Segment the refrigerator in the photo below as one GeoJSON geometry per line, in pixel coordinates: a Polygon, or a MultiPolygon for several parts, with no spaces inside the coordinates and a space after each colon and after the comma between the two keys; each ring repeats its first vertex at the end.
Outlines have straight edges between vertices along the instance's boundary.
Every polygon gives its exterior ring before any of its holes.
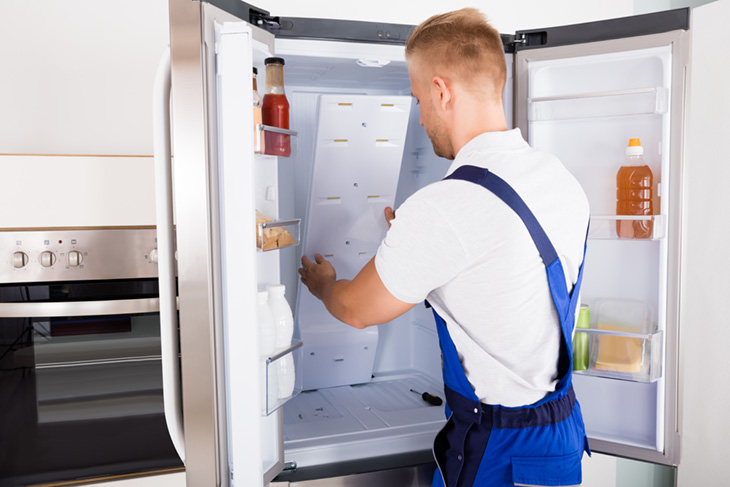
{"type": "MultiPolygon", "coordinates": [[[[431,441],[444,422],[443,406],[432,406],[410,390],[443,396],[438,341],[431,311],[420,305],[390,323],[357,331],[335,320],[298,280],[299,257],[320,252],[334,264],[339,278],[352,278],[374,255],[388,227],[381,213],[387,205],[396,208],[413,192],[442,178],[451,163],[435,156],[410,93],[403,46],[412,26],[322,19],[286,18],[236,0],[170,0],[170,53],[161,63],[155,91],[159,261],[165,326],[165,405],[171,437],[186,465],[186,485],[262,486],[274,481],[301,481],[431,463],[431,441]],[[273,356],[260,356],[256,295],[267,285],[283,283],[296,323],[291,346],[273,356]],[[252,67],[258,68],[258,90],[264,96],[265,58],[284,58],[284,81],[291,114],[289,131],[255,125],[252,104],[252,67]],[[294,362],[297,381],[291,397],[277,397],[271,371],[285,359],[294,362]],[[283,158],[264,153],[278,138],[290,142],[292,155],[283,158]],[[267,231],[288,232],[294,245],[279,247],[262,237],[267,231]],[[257,210],[272,221],[257,223],[257,210]]],[[[680,463],[679,323],[682,283],[685,149],[684,138],[691,10],[681,9],[627,18],[503,34],[508,72],[504,103],[508,127],[519,127],[531,146],[555,154],[582,184],[592,209],[581,302],[590,308],[589,327],[575,333],[588,347],[588,369],[576,372],[573,381],[583,412],[592,451],[666,465],[680,463]],[[616,176],[631,138],[641,138],[645,159],[654,174],[654,214],[636,217],[616,216],[616,176]],[[619,238],[616,227],[638,221],[652,228],[648,238],[619,238]]]]}

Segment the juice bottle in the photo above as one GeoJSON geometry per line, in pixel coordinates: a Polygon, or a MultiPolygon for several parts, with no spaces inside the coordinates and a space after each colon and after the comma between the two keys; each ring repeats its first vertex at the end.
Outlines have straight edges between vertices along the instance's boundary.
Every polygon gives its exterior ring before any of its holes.
{"type": "MultiPolygon", "coordinates": [[[[266,72],[266,92],[263,99],[262,112],[263,124],[284,129],[289,129],[289,104],[284,91],[284,84],[283,73],[284,59],[276,57],[265,58],[266,72]]],[[[290,135],[280,134],[270,132],[265,132],[265,154],[287,157],[291,155],[290,135]]]]}
{"type": "MultiPolygon", "coordinates": [[[[641,216],[654,214],[653,207],[653,173],[643,159],[643,149],[639,138],[629,140],[629,145],[626,149],[626,160],[617,173],[617,215],[641,216]]],[[[617,234],[621,238],[647,239],[652,237],[653,229],[653,220],[617,220],[616,225],[617,234]]]]}

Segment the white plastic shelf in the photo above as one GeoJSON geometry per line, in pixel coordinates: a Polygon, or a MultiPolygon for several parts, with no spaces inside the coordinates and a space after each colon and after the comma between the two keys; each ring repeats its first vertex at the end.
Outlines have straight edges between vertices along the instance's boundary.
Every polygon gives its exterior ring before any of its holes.
{"type": "Polygon", "coordinates": [[[663,87],[651,87],[647,88],[578,94],[550,97],[533,98],[528,101],[528,121],[533,122],[544,122],[606,117],[615,117],[637,115],[663,114],[667,112],[669,104],[669,91],[663,87]]]}
{"type": "Polygon", "coordinates": [[[290,144],[291,150],[289,157],[296,155],[296,145],[293,141],[297,140],[292,138],[298,135],[297,131],[261,124],[256,124],[255,128],[254,147],[254,154],[273,155],[279,155],[267,150],[266,145],[267,133],[269,137],[276,136],[281,138],[281,142],[290,144]]]}
{"type": "Polygon", "coordinates": [[[630,216],[613,215],[591,215],[590,220],[590,228],[588,238],[598,240],[658,240],[665,238],[665,220],[664,215],[630,216]],[[620,237],[618,229],[619,225],[623,225],[628,230],[623,234],[630,234],[631,228],[634,222],[651,222],[651,235],[647,238],[638,238],[620,237]]]}
{"type": "Polygon", "coordinates": [[[660,330],[652,333],[638,333],[616,330],[590,328],[588,329],[577,329],[574,338],[574,345],[581,340],[587,341],[588,359],[588,367],[584,370],[574,370],[575,374],[587,375],[647,383],[654,382],[662,377],[662,348],[663,334],[660,330]]]}
{"type": "Polygon", "coordinates": [[[301,219],[293,219],[291,220],[285,220],[264,222],[257,224],[257,250],[263,252],[270,251],[297,245],[300,243],[300,235],[301,219]]]}
{"type": "Polygon", "coordinates": [[[301,363],[301,355],[303,348],[303,341],[297,341],[288,348],[270,357],[265,360],[265,392],[263,414],[268,416],[301,393],[301,370],[294,365],[301,363]],[[287,370],[287,373],[294,374],[294,385],[290,393],[286,387],[282,373],[283,368],[287,370]]]}

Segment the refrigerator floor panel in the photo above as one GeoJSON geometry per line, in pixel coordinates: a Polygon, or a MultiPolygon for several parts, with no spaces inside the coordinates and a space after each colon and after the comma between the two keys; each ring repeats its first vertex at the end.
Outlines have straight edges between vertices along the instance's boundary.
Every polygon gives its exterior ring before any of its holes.
{"type": "Polygon", "coordinates": [[[444,405],[434,406],[410,390],[435,394],[443,399],[443,385],[438,381],[418,371],[402,371],[373,378],[370,383],[315,390],[303,392],[284,406],[284,421],[286,462],[296,462],[298,468],[315,467],[329,464],[356,465],[379,458],[394,457],[403,458],[405,463],[413,465],[431,460],[431,447],[433,439],[445,422],[444,405]]]}

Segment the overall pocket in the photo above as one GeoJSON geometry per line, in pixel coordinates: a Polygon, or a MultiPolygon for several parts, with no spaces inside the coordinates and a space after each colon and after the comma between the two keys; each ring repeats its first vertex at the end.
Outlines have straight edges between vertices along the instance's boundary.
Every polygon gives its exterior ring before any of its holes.
{"type": "Polygon", "coordinates": [[[529,457],[512,457],[512,480],[515,486],[559,486],[563,487],[580,485],[582,481],[581,466],[582,450],[571,454],[559,456],[529,457]]]}

